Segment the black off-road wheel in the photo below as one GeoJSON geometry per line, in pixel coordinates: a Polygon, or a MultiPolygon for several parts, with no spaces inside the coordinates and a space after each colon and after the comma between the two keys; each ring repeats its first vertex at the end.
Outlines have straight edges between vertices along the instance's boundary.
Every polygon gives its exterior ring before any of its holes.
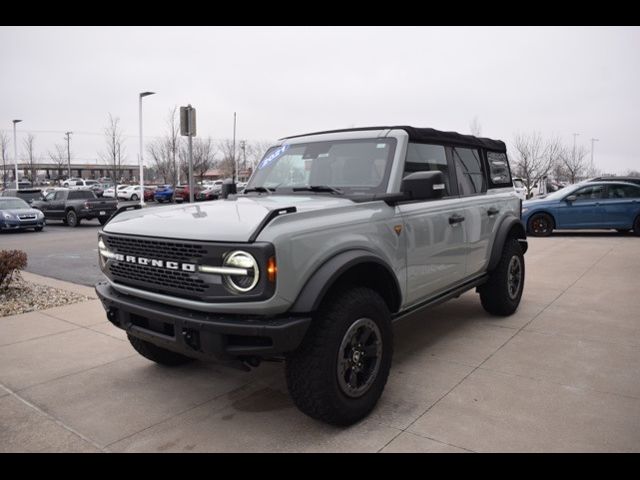
{"type": "Polygon", "coordinates": [[[128,340],[137,352],[144,357],[158,364],[166,366],[179,366],[194,361],[194,359],[162,348],[148,342],[127,334],[128,340]]]}
{"type": "Polygon", "coordinates": [[[553,219],[550,215],[543,213],[535,214],[530,218],[528,224],[528,233],[533,236],[542,237],[551,235],[554,227],[554,223],[553,219]]]}
{"type": "Polygon", "coordinates": [[[518,308],[524,288],[525,270],[524,256],[518,240],[514,238],[508,238],[505,242],[500,260],[496,268],[490,274],[488,281],[478,289],[482,305],[485,310],[493,315],[506,316],[513,314],[518,308]]]}
{"type": "Polygon", "coordinates": [[[66,221],[66,224],[71,227],[76,227],[80,224],[80,220],[74,210],[69,210],[66,215],[65,217],[66,221]]]}
{"type": "Polygon", "coordinates": [[[375,406],[383,391],[390,369],[393,351],[393,339],[390,313],[384,300],[373,290],[362,287],[352,287],[333,294],[326,299],[314,317],[312,324],[301,345],[286,358],[286,378],[289,391],[296,406],[304,413],[311,417],[331,424],[343,426],[352,424],[367,416],[375,406]]]}

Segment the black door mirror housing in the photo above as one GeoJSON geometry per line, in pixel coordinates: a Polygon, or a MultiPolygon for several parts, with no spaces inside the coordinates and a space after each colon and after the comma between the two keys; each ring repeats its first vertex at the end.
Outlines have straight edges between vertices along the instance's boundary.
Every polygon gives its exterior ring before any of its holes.
{"type": "Polygon", "coordinates": [[[401,190],[406,196],[407,200],[422,200],[442,198],[444,195],[446,186],[445,186],[443,173],[439,171],[424,171],[411,173],[404,177],[401,186],[401,190]]]}

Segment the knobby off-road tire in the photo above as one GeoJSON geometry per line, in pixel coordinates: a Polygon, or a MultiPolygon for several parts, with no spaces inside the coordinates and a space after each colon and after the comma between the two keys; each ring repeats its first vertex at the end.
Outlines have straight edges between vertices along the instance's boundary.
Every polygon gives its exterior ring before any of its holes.
{"type": "Polygon", "coordinates": [[[352,424],[368,415],[375,406],[386,384],[393,353],[393,338],[390,313],[384,300],[373,290],[362,287],[352,287],[333,294],[323,301],[301,345],[286,358],[286,378],[289,391],[296,406],[304,413],[311,417],[331,424],[343,426],[352,424]]]}
{"type": "Polygon", "coordinates": [[[500,260],[496,268],[490,274],[488,281],[478,289],[483,308],[488,312],[495,315],[505,316],[513,314],[516,310],[520,302],[524,286],[525,272],[525,264],[522,249],[517,239],[513,238],[508,238],[505,243],[500,260]]]}
{"type": "Polygon", "coordinates": [[[153,344],[127,334],[128,339],[132,346],[140,355],[152,361],[165,366],[179,366],[194,361],[192,358],[164,349],[153,344]]]}

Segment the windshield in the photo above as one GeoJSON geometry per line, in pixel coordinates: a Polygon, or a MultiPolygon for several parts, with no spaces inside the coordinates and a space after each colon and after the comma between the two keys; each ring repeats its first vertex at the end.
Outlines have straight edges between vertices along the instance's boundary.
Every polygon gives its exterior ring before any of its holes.
{"type": "Polygon", "coordinates": [[[570,194],[573,191],[577,189],[577,188],[582,185],[570,185],[566,187],[564,187],[552,193],[545,196],[544,199],[547,200],[559,200],[570,194]]]}
{"type": "MultiPolygon", "coordinates": [[[[269,149],[261,161],[245,190],[266,188],[272,191],[285,192],[307,191],[314,187],[330,187],[326,191],[351,195],[385,193],[397,140],[392,138],[339,141],[330,141],[294,144],[287,144],[269,149]]],[[[325,191],[316,189],[313,191],[325,191]]]]}
{"type": "Polygon", "coordinates": [[[0,200],[0,210],[5,209],[27,209],[31,207],[24,201],[20,199],[10,199],[6,200],[0,200]]]}

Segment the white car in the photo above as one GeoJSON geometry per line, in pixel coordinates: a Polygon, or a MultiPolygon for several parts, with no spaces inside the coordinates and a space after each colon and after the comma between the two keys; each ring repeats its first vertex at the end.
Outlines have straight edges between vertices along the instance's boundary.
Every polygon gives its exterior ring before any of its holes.
{"type": "MultiPolygon", "coordinates": [[[[110,187],[103,192],[103,197],[111,198],[115,198],[114,192],[114,188],[110,187]]],[[[129,185],[118,185],[118,194],[122,190],[129,187],[129,185]]]]}
{"type": "Polygon", "coordinates": [[[524,182],[521,178],[513,178],[513,183],[514,189],[519,197],[523,200],[527,200],[527,190],[526,186],[524,182]]]}
{"type": "Polygon", "coordinates": [[[63,187],[73,189],[78,189],[89,188],[98,184],[97,180],[86,180],[78,178],[70,178],[72,179],[65,180],[62,185],[63,187]]]}
{"type": "Polygon", "coordinates": [[[139,184],[135,186],[128,186],[125,188],[118,190],[117,198],[123,200],[138,201],[141,197],[142,188],[139,184]]]}

